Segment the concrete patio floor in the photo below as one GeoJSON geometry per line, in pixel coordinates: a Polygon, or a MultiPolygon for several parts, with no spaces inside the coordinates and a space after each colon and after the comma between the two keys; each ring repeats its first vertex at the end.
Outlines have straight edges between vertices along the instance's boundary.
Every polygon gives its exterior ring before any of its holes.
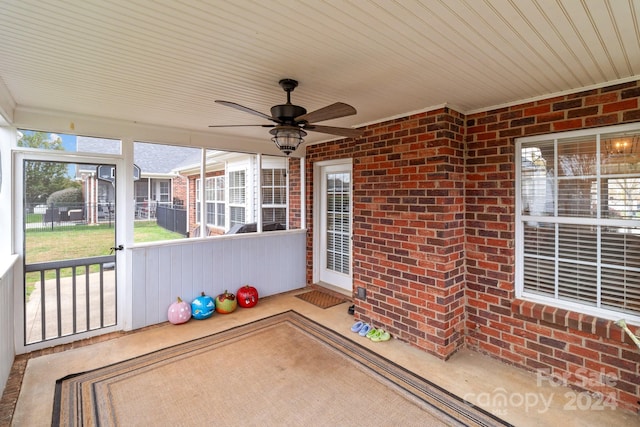
{"type": "MultiPolygon", "coordinates": [[[[59,378],[114,363],[207,335],[291,309],[296,311],[355,341],[457,395],[517,426],[640,426],[640,415],[619,409],[610,408],[592,396],[537,377],[536,374],[513,367],[491,358],[468,350],[461,350],[446,362],[398,340],[376,343],[350,332],[354,317],[347,314],[348,302],[326,309],[322,309],[296,298],[294,294],[306,291],[301,290],[262,299],[253,309],[240,309],[229,315],[214,314],[212,318],[201,321],[192,320],[185,324],[177,326],[168,323],[95,344],[33,358],[28,361],[19,397],[14,412],[12,426],[31,426],[50,425],[55,382],[59,378]]],[[[393,425],[393,420],[383,420],[380,425],[393,425]]]]}
{"type": "MultiPolygon", "coordinates": [[[[85,274],[79,274],[76,278],[75,297],[72,277],[65,277],[60,279],[60,303],[61,307],[60,320],[60,336],[69,335],[78,332],[100,328],[100,273],[90,273],[89,278],[89,301],[85,300],[87,296],[86,279],[85,274]],[[76,303],[76,310],[73,309],[74,296],[76,303]],[[76,317],[74,330],[74,312],[76,317]]],[[[42,341],[42,285],[37,281],[25,307],[26,333],[25,341],[27,344],[42,341]]],[[[46,304],[45,323],[45,339],[58,338],[58,310],[56,304],[57,294],[56,279],[45,280],[45,298],[46,304]]],[[[102,294],[104,311],[102,321],[104,325],[111,325],[115,324],[116,309],[115,304],[116,293],[115,270],[104,270],[103,277],[104,281],[102,294]]]]}

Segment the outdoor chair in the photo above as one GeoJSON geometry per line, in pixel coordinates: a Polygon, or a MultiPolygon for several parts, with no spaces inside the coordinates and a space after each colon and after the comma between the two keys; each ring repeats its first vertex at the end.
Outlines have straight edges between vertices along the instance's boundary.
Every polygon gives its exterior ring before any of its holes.
{"type": "MultiPolygon", "coordinates": [[[[194,230],[190,233],[190,237],[201,237],[201,227],[198,225],[197,227],[193,229],[194,230]]],[[[205,236],[209,236],[210,234],[210,230],[208,226],[205,226],[205,236]]]]}
{"type": "MultiPolygon", "coordinates": [[[[230,228],[230,230],[225,234],[235,234],[255,232],[257,231],[257,223],[249,223],[247,224],[236,224],[230,228]]],[[[284,230],[285,228],[281,223],[277,222],[267,222],[263,224],[262,231],[267,231],[284,230]]]]}
{"type": "Polygon", "coordinates": [[[44,223],[53,222],[58,222],[60,213],[58,208],[47,208],[42,218],[44,223]]]}
{"type": "Polygon", "coordinates": [[[67,221],[69,220],[68,209],[67,207],[62,207],[64,208],[59,208],[59,218],[58,220],[62,222],[63,221],[67,221]]]}
{"type": "Polygon", "coordinates": [[[81,209],[73,209],[68,211],[69,220],[72,221],[82,221],[83,219],[83,210],[81,209]]]}

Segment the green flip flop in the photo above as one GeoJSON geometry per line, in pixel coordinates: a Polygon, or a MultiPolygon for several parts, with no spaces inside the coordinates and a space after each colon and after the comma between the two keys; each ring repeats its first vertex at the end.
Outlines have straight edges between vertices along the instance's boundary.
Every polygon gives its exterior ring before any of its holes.
{"type": "Polygon", "coordinates": [[[379,329],[369,338],[374,342],[381,342],[390,340],[391,337],[389,333],[381,329],[379,329]]]}
{"type": "Polygon", "coordinates": [[[372,339],[372,338],[379,330],[372,327],[369,332],[365,335],[366,337],[367,338],[372,339]]]}

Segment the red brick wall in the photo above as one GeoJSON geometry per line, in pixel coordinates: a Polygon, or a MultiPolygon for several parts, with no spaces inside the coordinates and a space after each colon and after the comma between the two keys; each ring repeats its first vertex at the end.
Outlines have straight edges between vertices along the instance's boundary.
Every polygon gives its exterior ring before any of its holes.
{"type": "Polygon", "coordinates": [[[181,204],[186,208],[188,188],[188,177],[179,175],[172,179],[172,188],[173,204],[181,204]]]}
{"type": "MultiPolygon", "coordinates": [[[[367,290],[367,301],[355,300],[359,318],[384,327],[395,336],[446,359],[463,344],[464,312],[464,151],[463,146],[464,118],[444,107],[443,109],[369,127],[364,137],[355,142],[330,143],[310,147],[307,152],[307,176],[313,177],[313,164],[317,161],[340,158],[353,157],[353,227],[353,279],[355,288],[362,287],[367,290]]],[[[312,224],[310,201],[308,205],[309,219],[307,224],[312,224]]],[[[309,183],[308,196],[314,193],[309,183]]]]}
{"type": "Polygon", "coordinates": [[[288,188],[289,196],[289,229],[300,229],[302,220],[301,217],[301,208],[302,204],[301,195],[301,177],[300,158],[288,158],[288,175],[289,184],[288,188]]]}
{"type": "Polygon", "coordinates": [[[354,204],[353,288],[364,287],[367,291],[367,301],[355,299],[357,318],[385,327],[396,337],[445,359],[462,345],[530,370],[542,369],[568,381],[573,386],[612,394],[621,406],[637,411],[640,407],[640,353],[618,327],[602,319],[515,300],[514,284],[515,240],[515,165],[514,150],[516,137],[640,121],[640,83],[632,82],[465,116],[446,108],[367,127],[364,137],[314,145],[307,148],[306,181],[306,205],[308,234],[307,281],[312,284],[313,212],[313,164],[330,159],[353,158],[354,204]]]}
{"type": "Polygon", "coordinates": [[[640,352],[613,322],[554,308],[515,300],[514,282],[515,182],[515,138],[525,136],[640,121],[640,82],[632,82],[513,106],[467,116],[466,217],[466,248],[467,346],[528,369],[551,372],[576,386],[613,394],[621,405],[638,411],[640,397],[640,352]]]}

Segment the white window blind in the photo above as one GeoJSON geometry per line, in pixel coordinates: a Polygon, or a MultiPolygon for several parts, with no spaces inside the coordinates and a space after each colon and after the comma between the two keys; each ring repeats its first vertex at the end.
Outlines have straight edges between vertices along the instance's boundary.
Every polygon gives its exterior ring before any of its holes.
{"type": "Polygon", "coordinates": [[[640,151],[640,129],[626,126],[575,135],[540,138],[529,138],[518,141],[517,173],[517,288],[519,296],[566,308],[613,319],[617,318],[640,319],[640,151]]]}
{"type": "Polygon", "coordinates": [[[229,172],[229,205],[230,225],[245,224],[246,214],[246,174],[245,170],[238,170],[229,172]]]}
{"type": "Polygon", "coordinates": [[[328,269],[349,275],[351,262],[350,255],[350,193],[351,177],[350,173],[334,173],[326,175],[327,182],[326,185],[327,190],[326,199],[327,206],[326,211],[327,218],[326,219],[327,228],[326,235],[327,247],[326,260],[328,269]]]}
{"type": "Polygon", "coordinates": [[[286,169],[281,168],[275,169],[262,169],[261,183],[262,187],[262,220],[264,223],[271,222],[276,222],[286,226],[286,202],[287,198],[286,175],[286,169]]]}

